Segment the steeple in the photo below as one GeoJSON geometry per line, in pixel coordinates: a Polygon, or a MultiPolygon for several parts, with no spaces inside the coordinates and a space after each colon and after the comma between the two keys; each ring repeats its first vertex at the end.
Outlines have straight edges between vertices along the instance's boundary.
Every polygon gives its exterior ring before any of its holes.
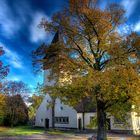
{"type": "Polygon", "coordinates": [[[53,40],[52,40],[51,44],[56,43],[59,41],[59,31],[57,31],[54,36],[53,40]]]}
{"type": "Polygon", "coordinates": [[[44,59],[46,62],[46,64],[44,66],[45,69],[50,67],[48,66],[53,63],[53,62],[57,60],[55,59],[58,59],[59,55],[58,56],[59,50],[59,46],[57,44],[59,41],[59,31],[57,31],[54,36],[50,45],[47,49],[47,52],[44,58],[44,59]]]}

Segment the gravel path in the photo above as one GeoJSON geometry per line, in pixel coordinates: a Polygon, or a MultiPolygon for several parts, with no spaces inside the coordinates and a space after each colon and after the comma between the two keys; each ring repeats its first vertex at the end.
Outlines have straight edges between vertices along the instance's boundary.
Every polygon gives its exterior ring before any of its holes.
{"type": "MultiPolygon", "coordinates": [[[[26,136],[28,135],[24,136],[25,135],[21,136],[17,136],[5,137],[0,137],[0,140],[87,140],[90,136],[91,138],[91,134],[86,134],[88,135],[84,134],[79,134],[70,136],[68,135],[69,136],[64,135],[60,135],[48,134],[43,134],[41,135],[30,135],[26,136]]],[[[140,137],[133,137],[127,136],[121,135],[123,136],[119,135],[109,135],[109,140],[140,140],[140,137]]]]}
{"type": "Polygon", "coordinates": [[[22,136],[7,137],[0,137],[0,140],[87,140],[87,137],[83,136],[70,136],[58,135],[54,135],[44,134],[46,135],[42,134],[44,135],[36,135],[22,136]]]}

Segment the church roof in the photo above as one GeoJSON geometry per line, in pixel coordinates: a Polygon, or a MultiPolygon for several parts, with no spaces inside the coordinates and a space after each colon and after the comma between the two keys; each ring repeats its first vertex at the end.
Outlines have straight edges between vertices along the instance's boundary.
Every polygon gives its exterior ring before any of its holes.
{"type": "Polygon", "coordinates": [[[82,113],[82,112],[86,113],[91,112],[96,112],[96,108],[95,105],[94,107],[90,98],[84,98],[82,101],[77,104],[74,108],[78,113],[82,113]]]}
{"type": "Polygon", "coordinates": [[[54,36],[52,41],[51,44],[56,43],[59,41],[59,31],[57,31],[54,36]]]}
{"type": "MultiPolygon", "coordinates": [[[[54,36],[52,40],[51,45],[48,47],[51,49],[53,44],[58,42],[59,40],[59,31],[57,31],[54,36]]],[[[50,53],[49,56],[47,53],[44,58],[44,59],[48,58],[46,59],[53,57],[55,57],[55,53],[56,49],[54,49],[51,55],[50,53]]]]}

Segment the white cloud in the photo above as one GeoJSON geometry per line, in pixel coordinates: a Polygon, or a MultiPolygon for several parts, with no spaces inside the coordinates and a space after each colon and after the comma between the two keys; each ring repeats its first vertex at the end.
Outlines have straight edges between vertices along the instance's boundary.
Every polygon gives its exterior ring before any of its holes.
{"type": "Polygon", "coordinates": [[[10,78],[10,75],[7,79],[11,81],[19,81],[22,80],[18,77],[16,76],[11,76],[10,78]]]}
{"type": "Polygon", "coordinates": [[[9,58],[9,61],[12,66],[16,68],[23,68],[23,66],[20,58],[17,54],[17,53],[14,52],[5,47],[4,48],[6,57],[9,58]]]}
{"type": "Polygon", "coordinates": [[[12,51],[6,47],[5,46],[4,44],[0,43],[0,46],[2,46],[5,52],[5,56],[4,54],[5,59],[12,67],[20,69],[24,68],[20,57],[16,52],[12,51]]]}
{"type": "Polygon", "coordinates": [[[121,34],[126,35],[124,34],[128,34],[135,31],[136,32],[140,32],[140,20],[134,24],[125,24],[118,28],[117,31],[121,34]]]}
{"type": "Polygon", "coordinates": [[[3,35],[8,36],[6,37],[11,36],[20,28],[18,27],[20,27],[18,23],[17,24],[16,19],[13,19],[13,15],[12,17],[10,9],[8,6],[6,2],[7,1],[1,0],[0,3],[0,22],[1,28],[3,35]]]}
{"type": "Polygon", "coordinates": [[[137,1],[138,0],[122,0],[121,5],[125,8],[126,12],[126,16],[129,17],[133,12],[135,8],[137,1]]]}
{"type": "Polygon", "coordinates": [[[134,29],[134,25],[132,24],[125,24],[121,26],[117,29],[118,32],[123,35],[131,33],[134,29]]]}
{"type": "Polygon", "coordinates": [[[14,10],[12,10],[13,6],[12,8],[7,2],[7,0],[0,0],[0,26],[1,34],[8,38],[10,38],[16,36],[17,34],[21,29],[27,25],[27,21],[28,22],[31,22],[31,26],[29,23],[29,30],[30,34],[29,37],[31,41],[36,43],[36,42],[45,40],[50,40],[50,34],[45,32],[44,29],[37,28],[42,18],[49,19],[43,12],[34,12],[30,5],[26,2],[28,1],[16,1],[18,2],[14,3],[14,10]],[[29,17],[32,20],[30,21],[29,21],[29,17]],[[15,15],[16,13],[16,17],[15,15]],[[23,6],[20,6],[21,5],[23,6]]]}
{"type": "Polygon", "coordinates": [[[139,32],[140,32],[140,21],[139,21],[135,24],[134,29],[134,31],[139,32]]]}
{"type": "Polygon", "coordinates": [[[10,38],[14,36],[15,36],[16,32],[17,34],[19,30],[22,29],[22,28],[26,23],[28,19],[27,17],[29,16],[31,17],[33,13],[32,10],[27,2],[23,1],[16,1],[18,2],[14,3],[14,10],[11,8],[13,8],[13,7],[12,7],[8,4],[6,0],[0,0],[0,29],[2,34],[6,37],[10,38]],[[16,11],[14,12],[12,11],[16,11]],[[15,15],[16,13],[16,17],[15,15]]]}
{"type": "Polygon", "coordinates": [[[30,27],[31,39],[31,41],[36,43],[36,42],[44,40],[46,37],[46,31],[45,33],[44,29],[38,27],[38,26],[40,23],[42,19],[42,18],[46,18],[45,14],[41,13],[36,13],[34,16],[32,23],[30,27]]]}

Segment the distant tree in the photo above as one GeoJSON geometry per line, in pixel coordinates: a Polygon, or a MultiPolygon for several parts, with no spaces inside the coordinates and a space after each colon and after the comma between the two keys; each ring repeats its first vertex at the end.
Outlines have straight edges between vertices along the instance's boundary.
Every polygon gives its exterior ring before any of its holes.
{"type": "Polygon", "coordinates": [[[18,95],[7,96],[6,101],[6,108],[5,113],[6,111],[5,121],[5,125],[10,125],[12,127],[16,125],[22,124],[26,124],[28,120],[28,109],[21,96],[22,95],[16,94],[18,95]]]}
{"type": "Polygon", "coordinates": [[[4,94],[11,95],[15,95],[19,94],[23,96],[28,96],[28,95],[30,91],[30,90],[27,84],[26,84],[22,81],[6,81],[1,84],[4,85],[0,88],[0,92],[4,94]]]}
{"type": "MultiPolygon", "coordinates": [[[[96,104],[97,114],[97,127],[98,125],[97,138],[99,140],[107,140],[106,127],[106,113],[109,112],[115,115],[115,114],[120,115],[129,110],[132,110],[131,105],[135,105],[135,111],[139,107],[140,87],[139,69],[140,67],[140,38],[139,34],[135,33],[131,33],[130,35],[123,36],[118,33],[117,30],[125,21],[124,13],[125,13],[124,9],[120,5],[116,4],[112,4],[103,10],[99,8],[94,0],[70,0],[70,6],[62,11],[55,13],[52,17],[51,21],[45,20],[41,21],[41,26],[47,31],[49,31],[53,33],[59,31],[61,40],[54,45],[58,49],[58,53],[55,51],[54,55],[58,55],[57,59],[51,63],[48,64],[48,59],[43,59],[39,58],[38,62],[45,64],[52,68],[51,77],[56,76],[60,71],[77,76],[78,80],[72,83],[70,82],[68,83],[72,85],[65,84],[60,88],[65,89],[59,96],[67,100],[71,100],[68,98],[73,95],[73,99],[78,97],[73,89],[77,89],[79,97],[83,97],[83,92],[80,92],[81,85],[86,94],[94,100],[96,104]],[[69,86],[72,90],[68,91],[69,86]]],[[[39,56],[46,54],[51,55],[47,47],[40,48],[38,48],[39,52],[39,56]]],[[[54,90],[58,89],[61,87],[56,85],[54,90]]]]}
{"type": "MultiPolygon", "coordinates": [[[[5,95],[1,94],[1,91],[0,94],[0,125],[3,125],[5,115],[6,103],[6,99],[5,95]]],[[[2,88],[2,80],[8,75],[9,71],[9,67],[8,66],[4,66],[3,62],[0,60],[0,88],[2,88]]],[[[4,56],[5,51],[4,53],[3,47],[0,47],[0,58],[3,54],[4,56]]]]}
{"type": "Polygon", "coordinates": [[[0,94],[0,125],[4,125],[5,112],[6,108],[6,96],[4,94],[0,94]]]}
{"type": "MultiPolygon", "coordinates": [[[[7,76],[9,71],[9,67],[8,66],[4,66],[3,62],[0,60],[0,88],[2,86],[1,81],[2,83],[2,79],[3,79],[7,76]]],[[[0,47],[0,56],[4,55],[5,52],[4,51],[2,47],[0,47]]]]}
{"type": "Polygon", "coordinates": [[[3,114],[3,117],[2,124],[12,126],[21,124],[25,124],[27,122],[28,118],[28,109],[25,103],[26,98],[25,97],[29,96],[29,89],[27,85],[24,82],[20,81],[4,81],[3,83],[2,81],[2,86],[0,88],[0,94],[3,98],[3,101],[1,97],[0,100],[1,103],[2,101],[3,105],[2,107],[1,105],[1,112],[5,112],[3,114]]]}

